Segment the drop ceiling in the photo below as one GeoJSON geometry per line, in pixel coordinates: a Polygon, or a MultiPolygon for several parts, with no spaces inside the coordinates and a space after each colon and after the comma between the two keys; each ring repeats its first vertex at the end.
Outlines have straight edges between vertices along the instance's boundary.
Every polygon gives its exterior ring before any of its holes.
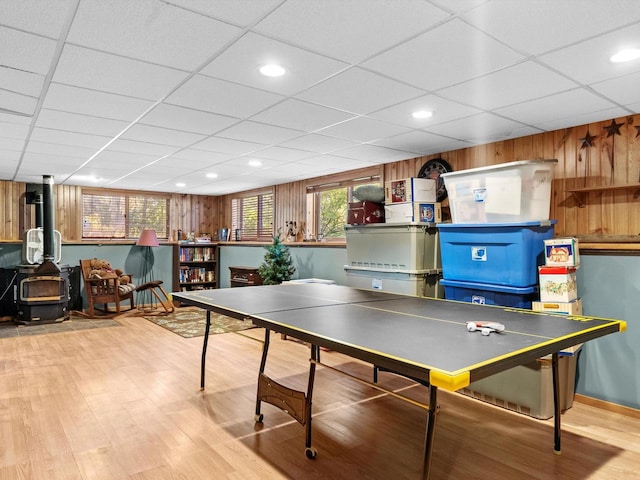
{"type": "Polygon", "coordinates": [[[310,178],[640,113],[640,60],[615,65],[608,58],[622,47],[640,48],[640,2],[633,0],[428,0],[1,0],[0,5],[0,179],[38,183],[44,175],[53,175],[59,184],[213,195],[221,195],[310,178]],[[265,63],[278,63],[287,70],[283,77],[267,78],[257,71],[265,63]],[[432,110],[431,118],[416,120],[410,115],[415,110],[432,110]],[[248,166],[257,159],[261,166],[248,166]]]}

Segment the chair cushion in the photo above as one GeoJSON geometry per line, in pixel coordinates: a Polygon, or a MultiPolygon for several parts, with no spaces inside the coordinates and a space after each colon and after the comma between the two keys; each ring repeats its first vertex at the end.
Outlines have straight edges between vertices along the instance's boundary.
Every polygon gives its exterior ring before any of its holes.
{"type": "Polygon", "coordinates": [[[119,285],[118,289],[120,294],[125,294],[133,291],[136,289],[136,285],[132,283],[127,283],[129,284],[123,284],[119,285]]]}

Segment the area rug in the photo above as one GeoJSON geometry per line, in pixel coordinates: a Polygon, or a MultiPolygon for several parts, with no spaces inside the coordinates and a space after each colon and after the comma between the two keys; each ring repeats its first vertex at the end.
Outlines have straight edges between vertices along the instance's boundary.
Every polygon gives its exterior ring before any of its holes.
{"type": "Polygon", "coordinates": [[[0,322],[0,338],[18,337],[75,331],[116,326],[121,325],[113,319],[96,319],[86,318],[81,316],[71,315],[69,320],[61,322],[48,324],[34,325],[18,325],[11,321],[6,321],[0,322]]]}
{"type": "MultiPolygon", "coordinates": [[[[206,310],[190,308],[188,309],[182,307],[167,315],[144,316],[143,318],[185,338],[204,336],[206,325],[206,310]]],[[[211,319],[210,334],[216,334],[241,331],[256,327],[251,321],[238,320],[227,316],[211,312],[211,319]]]]}

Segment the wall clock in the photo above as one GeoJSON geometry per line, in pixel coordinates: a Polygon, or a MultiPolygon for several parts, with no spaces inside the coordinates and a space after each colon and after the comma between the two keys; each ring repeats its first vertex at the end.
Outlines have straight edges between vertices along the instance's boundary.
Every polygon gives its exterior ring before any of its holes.
{"type": "Polygon", "coordinates": [[[440,202],[447,198],[447,192],[445,186],[444,179],[439,176],[443,173],[451,172],[452,169],[448,162],[441,158],[438,158],[427,161],[420,169],[418,175],[419,178],[428,178],[436,180],[437,201],[440,202]]]}

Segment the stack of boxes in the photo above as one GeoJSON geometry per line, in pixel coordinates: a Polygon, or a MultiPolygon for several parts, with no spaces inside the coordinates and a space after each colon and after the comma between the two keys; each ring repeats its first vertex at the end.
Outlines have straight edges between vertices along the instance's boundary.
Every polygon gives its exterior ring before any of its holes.
{"type": "Polygon", "coordinates": [[[439,283],[442,270],[438,231],[435,222],[441,220],[440,204],[436,202],[436,185],[433,179],[409,178],[385,183],[384,223],[349,225],[345,227],[348,265],[344,266],[347,278],[347,285],[358,288],[372,289],[409,295],[442,298],[444,293],[439,283]]]}
{"type": "MultiPolygon", "coordinates": [[[[575,280],[575,271],[572,266],[551,264],[558,256],[551,255],[555,221],[549,219],[552,180],[556,160],[538,160],[513,162],[500,165],[443,174],[449,198],[453,224],[438,224],[440,234],[445,298],[470,302],[522,308],[531,308],[538,303],[538,289],[560,294],[552,297],[558,309],[571,302],[571,279],[575,280]],[[546,278],[553,274],[549,284],[546,278]]],[[[529,363],[470,384],[461,393],[544,420],[553,416],[553,395],[551,366],[548,358],[529,363]]],[[[575,365],[563,360],[560,365],[560,401],[565,409],[572,404],[575,365]]]]}
{"type": "Polygon", "coordinates": [[[434,179],[416,178],[408,178],[385,182],[385,223],[392,223],[420,222],[427,223],[438,223],[442,221],[440,203],[436,202],[436,183],[434,179]]]}
{"type": "Polygon", "coordinates": [[[539,268],[540,301],[533,302],[533,310],[574,315],[582,315],[582,300],[578,298],[578,293],[576,277],[576,271],[580,264],[578,241],[574,238],[558,238],[545,241],[545,265],[539,268]]]}
{"type": "Polygon", "coordinates": [[[537,298],[538,284],[538,266],[544,264],[544,241],[553,238],[555,221],[549,220],[549,212],[553,171],[557,160],[538,160],[513,162],[499,165],[442,174],[448,193],[453,223],[439,225],[443,264],[443,279],[441,283],[445,288],[445,298],[484,304],[529,308],[537,298]]]}

